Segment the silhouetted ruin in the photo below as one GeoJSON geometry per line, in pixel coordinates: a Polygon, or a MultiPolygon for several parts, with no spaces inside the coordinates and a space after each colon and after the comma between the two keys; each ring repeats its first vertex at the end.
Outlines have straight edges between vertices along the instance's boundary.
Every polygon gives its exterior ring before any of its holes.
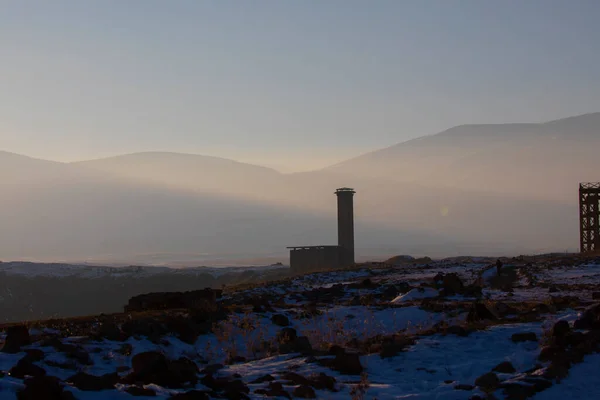
{"type": "Polygon", "coordinates": [[[579,190],[580,225],[580,249],[581,253],[587,253],[596,251],[600,249],[600,226],[599,222],[600,216],[600,182],[588,182],[586,183],[580,183],[579,190]]]}
{"type": "Polygon", "coordinates": [[[336,189],[338,218],[338,245],[300,246],[287,247],[290,249],[290,266],[293,272],[298,273],[320,270],[344,268],[355,264],[354,241],[354,229],[353,198],[355,193],[354,189],[345,187],[336,189]]]}

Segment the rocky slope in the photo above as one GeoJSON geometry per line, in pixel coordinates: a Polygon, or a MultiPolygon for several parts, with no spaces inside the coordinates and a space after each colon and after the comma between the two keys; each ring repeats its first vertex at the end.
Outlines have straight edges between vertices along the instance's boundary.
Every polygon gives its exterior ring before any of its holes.
{"type": "Polygon", "coordinates": [[[129,398],[202,399],[316,398],[323,399],[387,399],[400,398],[431,399],[538,398],[551,399],[563,397],[565,389],[593,391],[595,383],[578,376],[599,364],[597,353],[600,345],[600,259],[569,255],[550,255],[509,259],[458,258],[422,263],[402,258],[400,265],[377,264],[344,271],[315,273],[265,284],[227,289],[212,296],[209,291],[133,298],[128,307],[133,312],[2,326],[3,349],[0,355],[0,399],[125,399],[129,398]],[[187,300],[178,304],[177,295],[187,300]]]}

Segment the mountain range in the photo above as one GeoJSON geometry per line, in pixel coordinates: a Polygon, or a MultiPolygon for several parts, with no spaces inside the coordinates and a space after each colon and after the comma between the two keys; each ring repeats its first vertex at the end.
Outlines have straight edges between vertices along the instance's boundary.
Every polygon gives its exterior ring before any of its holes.
{"type": "Polygon", "coordinates": [[[285,245],[336,244],[335,204],[334,189],[347,185],[356,188],[356,250],[366,258],[405,253],[445,256],[464,254],[518,254],[545,251],[576,251],[578,240],[577,183],[599,180],[600,112],[541,123],[482,125],[464,125],[363,155],[317,171],[283,174],[268,168],[216,157],[162,152],[132,154],[75,163],[57,163],[0,151],[0,257],[5,260],[76,261],[97,260],[120,262],[163,254],[167,260],[197,261],[221,257],[285,256],[285,245]]]}

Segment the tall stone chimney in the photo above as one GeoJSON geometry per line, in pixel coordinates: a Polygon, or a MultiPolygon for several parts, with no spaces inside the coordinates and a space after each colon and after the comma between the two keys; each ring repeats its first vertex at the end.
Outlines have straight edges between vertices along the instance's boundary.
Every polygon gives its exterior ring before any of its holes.
{"type": "Polygon", "coordinates": [[[338,211],[338,245],[342,248],[343,260],[343,264],[350,265],[354,264],[355,260],[354,239],[353,199],[355,192],[353,188],[340,188],[336,190],[338,211]]]}

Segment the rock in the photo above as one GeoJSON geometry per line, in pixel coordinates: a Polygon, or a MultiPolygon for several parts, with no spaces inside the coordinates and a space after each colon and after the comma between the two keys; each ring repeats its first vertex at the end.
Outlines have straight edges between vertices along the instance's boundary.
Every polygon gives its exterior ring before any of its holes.
{"type": "Polygon", "coordinates": [[[29,349],[25,351],[26,355],[23,359],[28,361],[31,362],[38,362],[43,360],[45,356],[44,352],[42,350],[36,349],[29,349]]]}
{"type": "Polygon", "coordinates": [[[474,386],[466,384],[459,384],[453,387],[457,390],[470,391],[472,391],[474,388],[474,386]]]}
{"type": "Polygon", "coordinates": [[[281,378],[284,380],[294,384],[295,385],[309,385],[311,384],[310,380],[303,376],[293,372],[286,372],[282,374],[281,373],[281,378]]]}
{"type": "Polygon", "coordinates": [[[19,362],[9,370],[9,375],[16,378],[22,379],[26,376],[37,377],[46,376],[46,371],[42,368],[34,364],[30,361],[27,361],[25,356],[23,359],[19,360],[19,362]]]}
{"type": "Polygon", "coordinates": [[[94,391],[109,390],[113,389],[118,382],[120,378],[117,373],[107,374],[100,376],[89,375],[89,374],[83,372],[79,372],[66,380],[66,382],[71,383],[77,388],[83,391],[94,391]]]}
{"type": "Polygon", "coordinates": [[[196,390],[192,390],[184,393],[179,393],[169,397],[169,400],[210,400],[211,396],[207,393],[203,391],[196,390]]]}
{"type": "Polygon", "coordinates": [[[345,354],[346,353],[345,349],[340,346],[336,345],[331,345],[328,350],[328,354],[331,355],[345,354]]]}
{"type": "Polygon", "coordinates": [[[383,342],[380,352],[380,358],[388,358],[393,357],[415,343],[414,339],[403,337],[395,337],[391,340],[383,342]]]}
{"type": "Polygon", "coordinates": [[[600,300],[600,292],[593,292],[592,295],[592,299],[595,300],[600,300]]]}
{"type": "Polygon", "coordinates": [[[571,332],[571,328],[568,322],[563,320],[556,322],[552,329],[552,336],[557,339],[563,339],[571,332]]]}
{"type": "Polygon", "coordinates": [[[284,390],[283,385],[279,382],[270,382],[268,389],[259,389],[255,390],[256,394],[262,395],[270,397],[284,397],[290,399],[292,398],[288,392],[284,390]]]}
{"type": "Polygon", "coordinates": [[[575,329],[587,330],[594,329],[592,330],[600,329],[600,304],[597,304],[586,309],[580,318],[575,321],[574,326],[575,329]]]}
{"type": "Polygon", "coordinates": [[[511,340],[516,343],[524,342],[529,341],[537,342],[538,340],[536,333],[532,332],[525,332],[523,333],[516,333],[512,335],[511,340]]]}
{"type": "Polygon", "coordinates": [[[442,286],[444,290],[444,295],[450,296],[462,293],[464,287],[463,283],[459,277],[456,273],[451,273],[443,276],[442,282],[442,286]]]}
{"type": "Polygon", "coordinates": [[[285,315],[281,314],[274,314],[271,319],[274,324],[282,327],[286,327],[290,324],[289,320],[285,315]]]}
{"type": "Polygon", "coordinates": [[[311,382],[311,386],[319,390],[324,390],[335,391],[336,379],[321,372],[317,375],[313,375],[313,376],[309,378],[311,382]]]}
{"type": "Polygon", "coordinates": [[[279,343],[289,343],[295,341],[297,338],[297,333],[295,329],[291,328],[283,328],[279,333],[277,337],[279,343]]]}
{"type": "Polygon", "coordinates": [[[196,385],[197,379],[198,368],[194,362],[183,357],[177,360],[167,360],[163,354],[156,352],[144,352],[133,357],[132,362],[133,372],[124,379],[125,383],[140,382],[147,384],[154,383],[169,388],[181,388],[187,385],[196,385]]]}
{"type": "Polygon", "coordinates": [[[464,287],[462,294],[467,297],[473,297],[478,298],[482,297],[483,293],[482,294],[483,289],[481,286],[473,284],[464,287]]]}
{"type": "Polygon", "coordinates": [[[497,302],[494,307],[498,314],[502,316],[504,316],[518,313],[518,310],[511,306],[505,303],[501,302],[497,302]]]}
{"type": "Polygon", "coordinates": [[[23,347],[31,344],[31,341],[28,329],[26,326],[22,325],[13,326],[6,329],[6,339],[3,347],[1,352],[12,354],[18,353],[21,349],[23,347]]]}
{"type": "Polygon", "coordinates": [[[543,362],[549,361],[555,358],[564,352],[561,348],[555,345],[552,345],[548,346],[544,346],[540,351],[540,355],[539,353],[538,359],[543,362]]]}
{"type": "Polygon", "coordinates": [[[536,391],[533,385],[526,384],[522,382],[507,382],[500,385],[507,399],[512,400],[525,400],[535,395],[536,391]]]}
{"type": "Polygon", "coordinates": [[[332,367],[336,370],[342,374],[349,375],[359,375],[363,372],[363,368],[360,361],[358,354],[349,353],[345,353],[341,354],[338,353],[333,361],[332,367]]]}
{"type": "Polygon", "coordinates": [[[48,400],[63,400],[63,389],[58,378],[47,376],[38,376],[26,379],[24,382],[25,388],[17,392],[16,398],[19,400],[37,400],[41,399],[48,400]]]}
{"type": "Polygon", "coordinates": [[[154,390],[136,386],[132,386],[124,390],[128,393],[133,396],[140,396],[154,397],[156,396],[156,392],[154,390]]]}
{"type": "Polygon", "coordinates": [[[224,365],[222,364],[212,364],[205,367],[205,368],[201,370],[201,373],[207,375],[212,375],[224,368],[224,365]]]}
{"type": "Polygon", "coordinates": [[[479,302],[475,302],[472,306],[467,316],[467,322],[475,322],[485,320],[497,320],[496,316],[487,308],[487,306],[479,302]]]}
{"type": "Polygon", "coordinates": [[[554,293],[559,292],[558,288],[554,287],[556,286],[551,286],[548,291],[550,293],[554,293]]]}
{"type": "Polygon", "coordinates": [[[275,379],[272,375],[268,374],[267,374],[249,383],[254,384],[260,384],[274,381],[275,379]]]}
{"type": "Polygon", "coordinates": [[[304,355],[308,355],[312,354],[313,350],[312,346],[307,336],[299,336],[293,343],[293,351],[296,352],[300,353],[304,355]]]}
{"type": "Polygon", "coordinates": [[[314,389],[309,386],[305,385],[302,385],[294,389],[293,394],[294,397],[308,399],[314,399],[316,398],[316,394],[314,390],[314,389]]]}
{"type": "Polygon", "coordinates": [[[498,376],[494,373],[492,371],[481,376],[475,380],[475,385],[481,388],[486,389],[494,389],[498,387],[500,383],[498,376]]]}
{"type": "Polygon", "coordinates": [[[505,361],[496,366],[493,370],[495,372],[502,373],[511,374],[516,372],[516,370],[512,364],[511,362],[505,361]]]}
{"type": "Polygon", "coordinates": [[[446,331],[447,334],[453,334],[461,337],[465,337],[469,335],[469,333],[464,327],[456,325],[454,325],[447,328],[446,331]]]}

